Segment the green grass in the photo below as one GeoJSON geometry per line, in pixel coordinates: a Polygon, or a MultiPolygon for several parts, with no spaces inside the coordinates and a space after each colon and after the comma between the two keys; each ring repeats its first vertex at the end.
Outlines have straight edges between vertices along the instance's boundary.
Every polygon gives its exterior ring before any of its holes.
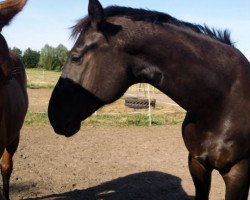
{"type": "MultiPolygon", "coordinates": [[[[115,115],[101,114],[95,114],[93,115],[83,122],[83,125],[92,126],[101,126],[105,125],[112,126],[124,127],[133,126],[148,126],[149,122],[148,121],[148,116],[144,114],[119,114],[115,115]]],[[[184,117],[184,113],[173,113],[171,114],[164,114],[152,115],[152,124],[153,126],[164,125],[174,125],[179,124],[182,122],[184,117]]],[[[47,113],[42,113],[28,112],[25,121],[25,126],[38,126],[49,125],[49,121],[48,118],[47,113]]]]}
{"type": "MultiPolygon", "coordinates": [[[[113,115],[101,114],[93,115],[84,122],[82,123],[85,125],[93,125],[91,126],[101,125],[120,126],[120,127],[133,126],[148,126],[149,122],[149,119],[147,115],[138,113],[139,114],[125,114],[113,115]]],[[[157,115],[152,115],[152,124],[153,126],[162,125],[173,125],[178,124],[183,121],[183,117],[178,115],[170,115],[170,116],[163,114],[159,114],[157,115]]]]}
{"type": "Polygon", "coordinates": [[[49,124],[48,116],[47,113],[43,112],[39,113],[32,112],[28,112],[25,119],[24,124],[26,126],[42,126],[48,124],[49,124]]]}
{"type": "Polygon", "coordinates": [[[55,86],[55,84],[41,84],[33,83],[31,84],[27,84],[27,88],[32,89],[53,89],[55,86]]]}

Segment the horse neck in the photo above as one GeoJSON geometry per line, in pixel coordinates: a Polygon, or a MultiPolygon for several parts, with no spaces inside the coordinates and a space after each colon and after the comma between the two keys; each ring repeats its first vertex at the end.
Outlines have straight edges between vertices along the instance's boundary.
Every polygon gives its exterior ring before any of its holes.
{"type": "Polygon", "coordinates": [[[11,73],[11,77],[12,79],[16,79],[19,83],[20,86],[24,92],[25,94],[27,81],[26,72],[24,66],[21,60],[16,55],[16,54],[11,52],[10,57],[11,55],[12,65],[13,66],[10,66],[11,73]]]}
{"type": "Polygon", "coordinates": [[[221,103],[224,95],[228,92],[237,73],[234,67],[236,63],[242,56],[237,50],[225,44],[201,34],[197,34],[190,30],[186,30],[182,28],[171,25],[167,25],[164,27],[160,27],[156,30],[154,35],[145,35],[144,44],[141,40],[139,49],[135,51],[140,53],[133,54],[133,66],[135,66],[133,70],[134,74],[137,79],[137,82],[148,82],[159,89],[175,101],[186,110],[195,112],[204,108],[204,105],[212,107],[217,106],[221,103]]]}
{"type": "Polygon", "coordinates": [[[10,72],[9,68],[10,62],[10,56],[8,46],[6,41],[2,35],[1,33],[0,35],[0,79],[1,79],[0,81],[2,81],[8,77],[10,72]]]}

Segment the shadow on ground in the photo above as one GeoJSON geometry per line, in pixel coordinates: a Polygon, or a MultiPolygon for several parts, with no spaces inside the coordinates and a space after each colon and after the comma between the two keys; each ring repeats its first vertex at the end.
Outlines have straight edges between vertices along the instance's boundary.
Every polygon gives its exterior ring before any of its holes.
{"type": "Polygon", "coordinates": [[[130,175],[113,180],[91,188],[80,190],[76,190],[63,193],[59,194],[52,194],[47,196],[32,198],[26,198],[26,200],[192,200],[193,198],[187,195],[183,189],[181,185],[181,179],[175,176],[160,172],[144,172],[130,175]]]}

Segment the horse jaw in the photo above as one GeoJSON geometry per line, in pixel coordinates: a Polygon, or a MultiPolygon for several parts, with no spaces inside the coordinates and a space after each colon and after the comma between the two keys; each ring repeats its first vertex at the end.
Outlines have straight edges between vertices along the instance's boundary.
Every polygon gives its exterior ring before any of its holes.
{"type": "Polygon", "coordinates": [[[73,135],[79,131],[81,126],[81,122],[87,118],[97,110],[105,104],[105,103],[88,91],[72,81],[70,79],[60,78],[52,94],[49,104],[48,110],[48,114],[50,122],[56,133],[67,136],[68,137],[73,135]]]}

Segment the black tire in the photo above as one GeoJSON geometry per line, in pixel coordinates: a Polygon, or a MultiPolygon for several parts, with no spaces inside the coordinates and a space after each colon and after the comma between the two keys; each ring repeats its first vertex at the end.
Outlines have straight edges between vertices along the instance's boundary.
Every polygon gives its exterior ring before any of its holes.
{"type": "MultiPolygon", "coordinates": [[[[148,99],[142,99],[134,97],[127,97],[129,98],[125,98],[125,106],[126,106],[130,108],[138,109],[142,109],[149,108],[149,103],[148,99]]],[[[150,101],[150,105],[153,107],[155,107],[156,101],[157,100],[153,99],[151,100],[150,101]]]]}

